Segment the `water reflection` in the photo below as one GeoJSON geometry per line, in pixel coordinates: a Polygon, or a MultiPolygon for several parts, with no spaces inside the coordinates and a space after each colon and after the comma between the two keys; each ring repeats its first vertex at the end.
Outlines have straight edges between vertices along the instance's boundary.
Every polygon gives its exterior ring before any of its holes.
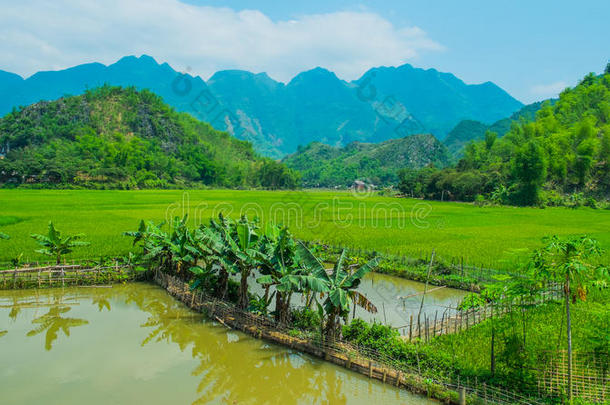
{"type": "Polygon", "coordinates": [[[146,403],[245,404],[367,404],[374,400],[381,403],[429,403],[429,401],[297,352],[271,345],[205,320],[202,315],[192,312],[157,287],[145,284],[132,284],[110,288],[71,288],[53,290],[0,292],[0,357],[7,366],[0,381],[0,390],[8,403],[34,403],[39,402],[63,404],[85,402],[89,404],[142,402],[146,403]],[[38,382],[34,388],[30,385],[33,378],[38,382]],[[44,338],[42,346],[36,336],[44,338]]]}
{"type": "Polygon", "coordinates": [[[75,318],[63,317],[61,316],[72,309],[68,306],[54,306],[45,314],[33,320],[32,325],[37,326],[25,335],[29,337],[35,336],[43,332],[46,332],[45,339],[45,350],[51,350],[53,343],[57,338],[59,330],[62,330],[66,337],[70,337],[70,328],[81,326],[89,323],[87,320],[75,318]]]}

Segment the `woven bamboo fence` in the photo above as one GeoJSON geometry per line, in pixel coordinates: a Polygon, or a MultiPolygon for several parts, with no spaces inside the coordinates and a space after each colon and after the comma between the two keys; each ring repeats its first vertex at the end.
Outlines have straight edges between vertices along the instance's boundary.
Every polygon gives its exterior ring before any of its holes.
{"type": "Polygon", "coordinates": [[[498,317],[510,313],[515,310],[519,310],[523,305],[528,306],[534,306],[563,299],[560,285],[551,285],[542,293],[530,300],[521,302],[517,301],[508,303],[499,304],[487,304],[482,307],[464,310],[449,308],[442,312],[436,311],[433,317],[425,314],[419,317],[411,315],[409,324],[396,327],[400,332],[403,339],[408,340],[420,339],[426,342],[437,336],[454,333],[458,333],[468,329],[481,322],[492,317],[498,317]]]}
{"type": "MultiPolygon", "coordinates": [[[[574,396],[593,403],[607,403],[610,399],[610,359],[607,354],[579,352],[574,352],[572,357],[572,387],[574,396]]],[[[566,394],[568,381],[568,355],[566,350],[540,353],[540,363],[543,366],[537,369],[539,373],[539,390],[550,395],[558,396],[566,394]]]]}
{"type": "Polygon", "coordinates": [[[12,270],[0,270],[0,289],[37,288],[60,287],[74,285],[82,285],[105,284],[113,282],[130,281],[139,277],[139,275],[129,267],[121,265],[117,262],[113,265],[109,265],[93,266],[84,264],[47,265],[10,269],[12,270]]]}

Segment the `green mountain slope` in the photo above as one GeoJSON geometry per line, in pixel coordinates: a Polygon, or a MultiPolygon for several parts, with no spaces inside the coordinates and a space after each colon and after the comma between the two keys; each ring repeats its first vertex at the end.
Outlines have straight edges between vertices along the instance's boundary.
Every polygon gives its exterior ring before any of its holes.
{"type": "Polygon", "coordinates": [[[388,185],[396,182],[398,170],[405,167],[417,169],[430,165],[438,167],[443,167],[447,165],[449,160],[446,148],[431,134],[417,134],[398,139],[393,139],[377,144],[353,142],[342,148],[331,146],[317,142],[299,148],[297,152],[286,157],[283,161],[287,166],[301,172],[304,186],[315,187],[342,187],[349,186],[356,180],[362,180],[378,185],[388,185]]]}
{"type": "Polygon", "coordinates": [[[248,142],[235,139],[226,132],[221,132],[185,113],[179,113],[161,101],[159,97],[150,92],[127,88],[104,86],[81,95],[63,98],[50,102],[41,102],[13,112],[0,119],[0,185],[9,186],[51,187],[142,188],[186,187],[204,185],[232,187],[259,187],[280,188],[296,186],[297,176],[281,164],[259,156],[248,142]]]}
{"type": "Polygon", "coordinates": [[[151,57],[144,55],[140,57],[128,56],[108,66],[97,63],[85,64],[61,71],[40,72],[26,79],[0,71],[0,116],[9,112],[15,107],[28,105],[43,100],[54,100],[62,96],[82,94],[86,90],[107,84],[117,86],[134,86],[139,89],[147,89],[162,97],[164,101],[179,111],[186,112],[220,130],[225,130],[240,139],[252,142],[256,150],[264,155],[277,158],[295,151],[298,145],[318,141],[337,146],[344,146],[353,141],[379,142],[416,133],[432,133],[441,140],[461,120],[467,119],[490,123],[509,115],[521,107],[519,102],[493,84],[467,85],[451,74],[419,69],[406,65],[396,68],[375,68],[356,81],[347,83],[328,70],[317,68],[299,74],[287,84],[277,82],[266,75],[234,70],[218,72],[207,83],[199,77],[180,73],[165,63],[159,64],[151,57]]]}
{"type": "Polygon", "coordinates": [[[552,99],[542,102],[538,102],[527,105],[507,118],[502,119],[490,125],[487,125],[479,121],[468,120],[464,120],[458,123],[451,131],[443,141],[452,156],[458,158],[463,155],[464,148],[469,142],[483,140],[487,131],[495,132],[500,137],[508,133],[513,122],[529,122],[535,119],[536,112],[540,110],[546,101],[552,105],[557,101],[552,99]]]}

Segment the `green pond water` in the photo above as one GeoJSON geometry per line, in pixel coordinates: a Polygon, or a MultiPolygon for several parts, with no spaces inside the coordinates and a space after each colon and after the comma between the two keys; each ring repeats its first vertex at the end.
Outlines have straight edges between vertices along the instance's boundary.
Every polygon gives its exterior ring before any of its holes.
{"type": "Polygon", "coordinates": [[[5,404],[235,404],[372,404],[430,404],[434,402],[289,349],[269,344],[208,321],[172,298],[161,288],[150,284],[136,283],[102,288],[78,288],[14,291],[0,291],[0,403],[5,404]]]}
{"type": "MultiPolygon", "coordinates": [[[[450,288],[440,288],[431,284],[426,288],[424,283],[409,280],[393,276],[371,272],[366,274],[358,288],[359,292],[366,296],[379,310],[375,313],[370,313],[359,307],[355,307],[355,316],[371,323],[374,322],[386,324],[399,329],[401,334],[407,334],[412,315],[415,323],[421,306],[421,313],[420,318],[423,322],[424,316],[428,317],[431,324],[435,317],[439,320],[444,316],[455,316],[456,308],[468,292],[450,288]],[[422,307],[422,298],[424,290],[428,291],[424,298],[422,307]]],[[[264,291],[260,284],[255,282],[256,277],[252,277],[249,284],[250,291],[262,296],[264,291]]],[[[305,298],[300,294],[294,294],[291,301],[294,307],[304,305],[305,298]]],[[[353,312],[348,319],[352,320],[353,312]]]]}

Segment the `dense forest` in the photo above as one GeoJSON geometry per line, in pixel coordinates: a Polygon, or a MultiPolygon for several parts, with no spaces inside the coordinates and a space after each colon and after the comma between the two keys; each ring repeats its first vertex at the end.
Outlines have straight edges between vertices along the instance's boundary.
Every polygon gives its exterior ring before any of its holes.
{"type": "Polygon", "coordinates": [[[23,108],[15,109],[0,120],[0,184],[5,187],[112,188],[130,189],[143,188],[173,188],[210,186],[225,187],[295,188],[299,182],[299,174],[280,163],[257,155],[249,142],[237,140],[225,132],[215,130],[209,125],[197,120],[187,113],[179,113],[164,103],[161,98],[148,91],[138,91],[134,88],[104,86],[87,92],[79,96],[66,97],[50,102],[42,102],[23,108]]]}
{"type": "Polygon", "coordinates": [[[589,74],[575,87],[562,92],[557,103],[545,103],[536,114],[536,119],[531,122],[514,122],[506,135],[500,138],[495,132],[487,131],[484,139],[467,145],[464,154],[455,167],[440,169],[431,165],[420,170],[406,168],[400,171],[399,187],[404,194],[434,199],[471,201],[475,200],[518,205],[564,205],[585,203],[595,207],[595,199],[607,199],[610,193],[610,63],[603,75],[589,74]]]}
{"type": "Polygon", "coordinates": [[[297,152],[285,158],[283,162],[289,167],[301,172],[303,185],[307,187],[344,187],[351,186],[355,180],[362,180],[368,183],[382,186],[395,184],[398,180],[397,173],[400,168],[407,167],[418,169],[430,165],[438,167],[443,167],[449,164],[450,159],[446,148],[432,134],[417,134],[375,144],[371,143],[353,142],[342,148],[326,145],[319,142],[313,142],[306,146],[300,146],[297,152]]]}

